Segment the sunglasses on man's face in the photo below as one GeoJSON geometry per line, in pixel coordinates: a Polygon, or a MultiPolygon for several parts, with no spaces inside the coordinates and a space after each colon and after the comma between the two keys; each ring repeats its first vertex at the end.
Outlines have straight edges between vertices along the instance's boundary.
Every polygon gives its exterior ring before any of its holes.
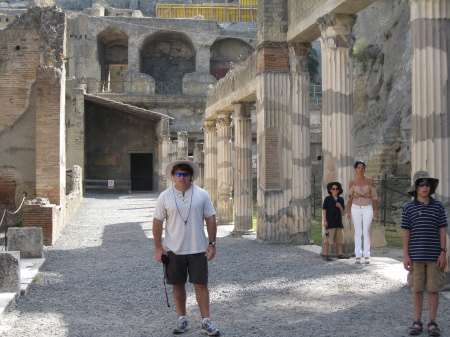
{"type": "Polygon", "coordinates": [[[191,174],[188,172],[176,172],[175,175],[177,177],[187,177],[191,174]]]}
{"type": "Polygon", "coordinates": [[[419,188],[420,187],[425,187],[423,186],[429,187],[431,186],[430,183],[422,181],[423,182],[418,183],[419,188]]]}

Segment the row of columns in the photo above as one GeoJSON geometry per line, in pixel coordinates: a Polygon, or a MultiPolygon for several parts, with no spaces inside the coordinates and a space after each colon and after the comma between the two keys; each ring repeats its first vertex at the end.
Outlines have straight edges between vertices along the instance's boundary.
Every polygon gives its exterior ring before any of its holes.
{"type": "Polygon", "coordinates": [[[217,120],[205,121],[205,187],[214,203],[217,210],[217,220],[219,224],[229,224],[234,222],[234,228],[233,233],[237,235],[252,233],[253,198],[252,193],[252,129],[251,112],[252,102],[235,103],[234,115],[232,111],[219,111],[217,120]],[[232,141],[232,126],[234,120],[234,145],[232,141]]]}
{"type": "MultiPolygon", "coordinates": [[[[159,168],[159,185],[158,190],[161,191],[173,185],[167,178],[165,174],[165,169],[170,162],[182,158],[188,158],[188,139],[189,141],[188,133],[184,131],[177,132],[177,140],[171,140],[169,128],[169,122],[168,118],[163,118],[162,123],[162,130],[159,137],[160,149],[160,162],[161,164],[159,168]]],[[[193,160],[200,166],[200,174],[195,183],[200,187],[204,187],[204,164],[203,143],[196,142],[193,156],[193,160]]]]}

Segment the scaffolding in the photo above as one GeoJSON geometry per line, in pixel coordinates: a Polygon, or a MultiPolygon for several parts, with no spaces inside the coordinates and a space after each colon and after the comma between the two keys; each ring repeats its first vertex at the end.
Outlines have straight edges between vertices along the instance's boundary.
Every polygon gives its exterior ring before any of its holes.
{"type": "Polygon", "coordinates": [[[219,3],[203,4],[156,4],[157,18],[192,18],[201,17],[206,20],[213,20],[221,22],[253,22],[257,21],[257,12],[258,0],[240,0],[238,4],[219,3]]]}

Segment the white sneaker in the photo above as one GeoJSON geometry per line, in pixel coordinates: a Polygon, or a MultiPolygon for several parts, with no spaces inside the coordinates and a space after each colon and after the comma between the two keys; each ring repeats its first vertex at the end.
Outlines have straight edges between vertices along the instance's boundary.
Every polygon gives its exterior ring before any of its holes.
{"type": "Polygon", "coordinates": [[[220,335],[220,331],[216,328],[212,326],[211,322],[208,318],[203,324],[202,322],[202,332],[210,336],[218,336],[220,335]]]}
{"type": "Polygon", "coordinates": [[[177,327],[174,328],[173,333],[174,334],[181,334],[187,331],[188,329],[188,323],[187,319],[183,318],[180,318],[178,322],[178,323],[177,327]]]}

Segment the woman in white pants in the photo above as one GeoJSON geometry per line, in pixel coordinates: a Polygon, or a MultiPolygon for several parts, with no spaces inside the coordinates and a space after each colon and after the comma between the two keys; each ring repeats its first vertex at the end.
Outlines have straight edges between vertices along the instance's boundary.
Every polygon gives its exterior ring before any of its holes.
{"type": "Polygon", "coordinates": [[[357,264],[361,263],[361,259],[364,255],[366,265],[370,263],[370,238],[369,231],[373,217],[378,217],[378,199],[373,179],[364,175],[366,167],[366,164],[361,160],[357,160],[354,165],[356,176],[353,180],[350,181],[348,195],[348,207],[349,211],[347,216],[349,220],[353,219],[355,231],[354,241],[355,245],[355,255],[357,264]],[[364,238],[364,244],[362,249],[362,235],[364,238]]]}

